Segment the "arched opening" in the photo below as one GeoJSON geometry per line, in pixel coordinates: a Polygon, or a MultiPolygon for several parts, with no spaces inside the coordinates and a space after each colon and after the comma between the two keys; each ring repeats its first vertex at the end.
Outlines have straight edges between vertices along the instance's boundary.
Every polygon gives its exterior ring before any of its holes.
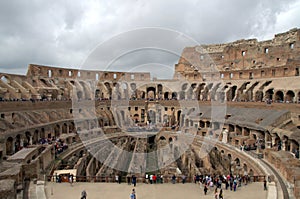
{"type": "Polygon", "coordinates": [[[169,99],[169,92],[165,92],[164,95],[164,99],[167,100],[169,99]]]}
{"type": "Polygon", "coordinates": [[[54,133],[56,138],[58,138],[60,135],[60,126],[57,124],[54,128],[54,133]]]}
{"type": "Polygon", "coordinates": [[[244,131],[243,135],[245,136],[249,136],[250,134],[250,129],[246,127],[244,127],[244,131]]]}
{"type": "Polygon", "coordinates": [[[27,131],[26,133],[25,131],[26,140],[24,142],[24,147],[26,147],[31,144],[31,133],[27,131]]]}
{"type": "Polygon", "coordinates": [[[235,99],[234,98],[236,94],[237,86],[232,86],[227,93],[227,101],[231,101],[235,99]]]}
{"type": "Polygon", "coordinates": [[[241,127],[237,125],[235,129],[237,129],[235,131],[237,135],[242,135],[242,127],[241,127]]]}
{"type": "Polygon", "coordinates": [[[263,93],[261,90],[257,90],[259,91],[256,91],[255,96],[255,101],[261,102],[262,100],[263,102],[263,96],[264,98],[263,93]]]}
{"type": "Polygon", "coordinates": [[[78,100],[82,100],[83,98],[83,92],[81,91],[77,91],[77,98],[78,100]]]}
{"type": "Polygon", "coordinates": [[[265,98],[267,100],[273,100],[274,89],[272,88],[273,89],[269,89],[266,91],[265,98]]]}
{"type": "Polygon", "coordinates": [[[283,102],[284,100],[284,95],[282,91],[277,91],[275,94],[275,101],[278,102],[283,102]]]}
{"type": "Polygon", "coordinates": [[[211,128],[211,122],[210,121],[206,121],[206,126],[207,128],[211,128]]]}
{"type": "Polygon", "coordinates": [[[177,120],[179,127],[180,125],[180,120],[181,114],[181,110],[178,110],[177,113],[177,120]]]}
{"type": "Polygon", "coordinates": [[[96,89],[95,94],[95,99],[101,99],[101,95],[102,97],[100,89],[96,89]]]}
{"type": "Polygon", "coordinates": [[[21,140],[21,136],[19,133],[16,137],[15,144],[14,148],[15,146],[15,150],[13,151],[17,152],[22,149],[23,145],[23,141],[21,140]]]}
{"type": "Polygon", "coordinates": [[[199,122],[199,127],[201,128],[205,128],[205,122],[201,120],[199,122]]]}
{"type": "Polygon", "coordinates": [[[33,144],[37,144],[39,139],[39,131],[37,130],[35,130],[33,136],[33,144]]]}
{"type": "Polygon", "coordinates": [[[14,153],[13,146],[14,148],[13,143],[13,138],[12,137],[8,137],[6,141],[6,155],[11,155],[14,153]]]}
{"type": "Polygon", "coordinates": [[[45,129],[43,128],[41,129],[40,138],[45,138],[45,129]]]}
{"type": "Polygon", "coordinates": [[[235,161],[236,166],[240,166],[240,162],[239,158],[236,158],[235,161]]]}
{"type": "Polygon", "coordinates": [[[71,122],[69,125],[69,133],[75,133],[76,131],[74,122],[71,122]]]}
{"type": "Polygon", "coordinates": [[[163,136],[162,136],[158,139],[162,140],[166,140],[167,139],[163,136]]]}
{"type": "Polygon", "coordinates": [[[293,103],[294,101],[295,93],[293,91],[289,90],[286,94],[286,102],[288,102],[293,103]]]}
{"type": "Polygon", "coordinates": [[[230,124],[229,125],[229,130],[228,128],[229,132],[235,132],[235,128],[234,125],[230,124]]]}
{"type": "Polygon", "coordinates": [[[282,140],[283,144],[283,146],[285,146],[284,150],[286,151],[290,151],[290,144],[288,136],[284,135],[282,140]]]}
{"type": "Polygon", "coordinates": [[[172,98],[173,100],[177,100],[177,92],[172,92],[172,98]]]}
{"type": "Polygon", "coordinates": [[[67,134],[68,132],[68,127],[66,123],[64,123],[62,127],[62,134],[67,134]]]}
{"type": "Polygon", "coordinates": [[[138,123],[139,121],[139,114],[134,114],[133,118],[134,122],[134,123],[138,123]]]}
{"type": "Polygon", "coordinates": [[[3,75],[1,78],[1,81],[4,83],[9,84],[10,82],[9,78],[7,76],[3,75]]]}
{"type": "Polygon", "coordinates": [[[157,89],[158,99],[162,99],[163,98],[162,94],[163,96],[163,86],[160,84],[158,84],[157,89]]]}
{"type": "Polygon", "coordinates": [[[148,87],[147,90],[147,97],[150,101],[151,100],[155,99],[156,95],[156,89],[153,87],[148,87]]]}

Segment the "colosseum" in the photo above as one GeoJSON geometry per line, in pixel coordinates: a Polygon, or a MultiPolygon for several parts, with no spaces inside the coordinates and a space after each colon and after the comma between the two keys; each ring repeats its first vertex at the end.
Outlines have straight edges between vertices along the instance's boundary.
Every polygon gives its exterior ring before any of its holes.
{"type": "Polygon", "coordinates": [[[257,39],[239,40],[230,43],[185,47],[176,66],[173,79],[167,80],[151,79],[150,73],[101,71],[83,70],[30,64],[26,75],[0,73],[0,185],[0,198],[19,198],[28,193],[28,187],[34,185],[36,181],[47,181],[56,180],[58,172],[62,173],[62,181],[66,180],[63,171],[73,172],[76,181],[95,182],[113,182],[115,174],[125,181],[127,176],[135,174],[139,182],[143,182],[146,174],[157,173],[162,174],[164,182],[169,182],[173,173],[186,175],[189,181],[197,174],[230,174],[249,177],[251,181],[262,181],[267,178],[270,184],[274,184],[273,191],[284,198],[291,196],[300,197],[300,168],[299,153],[300,131],[300,29],[296,28],[284,33],[276,34],[273,39],[265,41],[257,41],[257,39]]]}

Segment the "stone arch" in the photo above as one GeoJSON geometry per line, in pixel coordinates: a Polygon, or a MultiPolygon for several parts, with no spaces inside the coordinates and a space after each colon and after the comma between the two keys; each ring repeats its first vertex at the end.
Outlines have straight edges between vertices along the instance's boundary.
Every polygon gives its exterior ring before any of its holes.
{"type": "Polygon", "coordinates": [[[62,128],[62,134],[67,134],[68,132],[68,125],[65,123],[63,123],[62,128]]]}
{"type": "Polygon", "coordinates": [[[235,97],[237,88],[237,86],[235,85],[231,87],[226,94],[227,100],[228,101],[233,101],[235,97]]]}
{"type": "Polygon", "coordinates": [[[273,100],[274,89],[272,88],[270,89],[268,89],[265,94],[265,99],[268,100],[273,100]]]}
{"type": "Polygon", "coordinates": [[[172,92],[172,99],[177,100],[177,92],[172,92]]]}
{"type": "Polygon", "coordinates": [[[209,128],[211,128],[211,122],[209,121],[204,122],[206,123],[206,127],[209,128]]]}
{"type": "Polygon", "coordinates": [[[239,166],[240,166],[240,159],[239,158],[235,158],[235,160],[234,160],[236,165],[239,166]]]}
{"type": "Polygon", "coordinates": [[[180,110],[178,110],[177,113],[177,120],[179,126],[180,124],[180,119],[182,111],[180,110]]]}
{"type": "Polygon", "coordinates": [[[55,124],[54,131],[54,135],[57,139],[60,135],[60,126],[58,123],[56,126],[55,124]]]}
{"type": "Polygon", "coordinates": [[[69,127],[69,133],[75,133],[76,131],[75,125],[74,122],[70,122],[69,127]]]}
{"type": "Polygon", "coordinates": [[[19,135],[16,135],[15,143],[14,144],[15,150],[13,151],[17,152],[22,149],[23,145],[23,140],[21,139],[23,139],[21,134],[17,134],[19,135]]]}
{"type": "Polygon", "coordinates": [[[167,100],[169,99],[169,92],[165,92],[164,95],[164,99],[167,100]]]}
{"type": "Polygon", "coordinates": [[[292,90],[288,90],[286,94],[286,97],[285,101],[290,102],[294,102],[295,100],[294,101],[295,94],[292,90]]]}
{"type": "Polygon", "coordinates": [[[279,92],[278,90],[275,94],[275,101],[279,102],[283,102],[284,100],[284,93],[283,92],[279,90],[279,92]]]}
{"type": "Polygon", "coordinates": [[[147,98],[150,99],[155,99],[156,97],[156,91],[155,87],[148,87],[146,91],[147,91],[147,98]]]}
{"type": "Polygon", "coordinates": [[[6,141],[6,155],[12,155],[14,152],[14,145],[13,142],[14,144],[14,139],[12,137],[8,137],[6,141]]]}
{"type": "Polygon", "coordinates": [[[83,92],[79,90],[78,92],[77,90],[77,98],[78,100],[82,100],[83,98],[83,92]]]}
{"type": "Polygon", "coordinates": [[[32,144],[32,141],[31,132],[27,131],[25,133],[26,141],[25,139],[26,143],[25,141],[24,144],[25,147],[32,144]]]}
{"type": "Polygon", "coordinates": [[[40,136],[39,135],[39,131],[40,130],[36,129],[33,134],[33,141],[32,139],[33,143],[33,144],[37,144],[39,140],[40,136]]]}
{"type": "Polygon", "coordinates": [[[158,99],[162,99],[163,97],[163,85],[162,84],[158,84],[157,87],[157,89],[158,99]]]}
{"type": "Polygon", "coordinates": [[[167,139],[163,136],[160,136],[159,140],[165,140],[167,139]]]}
{"type": "Polygon", "coordinates": [[[289,137],[285,135],[283,135],[282,140],[281,138],[283,145],[285,151],[290,151],[290,144],[289,137]]]}
{"type": "Polygon", "coordinates": [[[203,95],[202,97],[201,93],[204,89],[205,85],[205,83],[201,83],[200,85],[199,83],[197,90],[196,91],[196,95],[198,100],[203,100],[203,95]]]}
{"type": "Polygon", "coordinates": [[[201,120],[199,122],[199,127],[201,128],[205,128],[205,122],[201,120]]]}
{"type": "Polygon", "coordinates": [[[258,90],[257,92],[256,90],[255,97],[255,101],[261,101],[259,102],[263,101],[264,95],[263,96],[263,91],[262,90],[258,90]]]}
{"type": "Polygon", "coordinates": [[[42,128],[41,127],[40,138],[46,138],[45,135],[45,130],[46,129],[42,128]]]}
{"type": "Polygon", "coordinates": [[[133,119],[135,123],[138,123],[139,121],[139,114],[134,114],[133,119]]]}
{"type": "Polygon", "coordinates": [[[7,83],[5,84],[10,84],[10,78],[7,76],[3,74],[2,74],[0,78],[2,82],[7,83]]]}

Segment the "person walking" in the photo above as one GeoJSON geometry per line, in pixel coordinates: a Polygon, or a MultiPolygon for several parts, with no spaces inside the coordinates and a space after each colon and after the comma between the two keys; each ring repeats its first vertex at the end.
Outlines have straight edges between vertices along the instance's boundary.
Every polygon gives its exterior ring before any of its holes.
{"type": "Polygon", "coordinates": [[[265,178],[264,183],[264,189],[266,192],[267,188],[267,182],[265,178]]]}
{"type": "Polygon", "coordinates": [[[176,180],[176,176],[174,174],[172,177],[172,183],[175,184],[176,180]]]}
{"type": "Polygon", "coordinates": [[[84,189],[81,193],[81,199],[86,199],[87,197],[87,193],[84,189]]]}
{"type": "Polygon", "coordinates": [[[208,187],[207,189],[207,184],[205,184],[204,189],[204,194],[207,195],[208,187]]]}
{"type": "Polygon", "coordinates": [[[221,188],[219,194],[219,199],[223,199],[223,192],[221,188]]]}
{"type": "Polygon", "coordinates": [[[135,175],[133,175],[132,178],[132,183],[134,186],[135,188],[136,186],[137,179],[135,175]]]}
{"type": "Polygon", "coordinates": [[[132,191],[130,195],[130,199],[136,199],[136,194],[135,189],[132,189],[132,191]]]}

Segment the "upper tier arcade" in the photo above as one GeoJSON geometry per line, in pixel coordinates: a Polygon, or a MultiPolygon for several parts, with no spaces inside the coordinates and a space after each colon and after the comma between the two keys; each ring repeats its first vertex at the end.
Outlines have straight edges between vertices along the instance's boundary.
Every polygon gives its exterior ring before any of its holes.
{"type": "Polygon", "coordinates": [[[185,79],[194,80],[204,80],[217,79],[221,78],[226,80],[231,79],[248,79],[271,78],[294,76],[299,76],[300,62],[300,58],[299,54],[300,50],[300,29],[295,28],[287,32],[275,35],[275,36],[272,40],[262,41],[257,41],[257,39],[240,40],[224,44],[200,45],[202,46],[189,47],[185,48],[179,61],[176,65],[174,78],[184,77],[185,79]]]}

